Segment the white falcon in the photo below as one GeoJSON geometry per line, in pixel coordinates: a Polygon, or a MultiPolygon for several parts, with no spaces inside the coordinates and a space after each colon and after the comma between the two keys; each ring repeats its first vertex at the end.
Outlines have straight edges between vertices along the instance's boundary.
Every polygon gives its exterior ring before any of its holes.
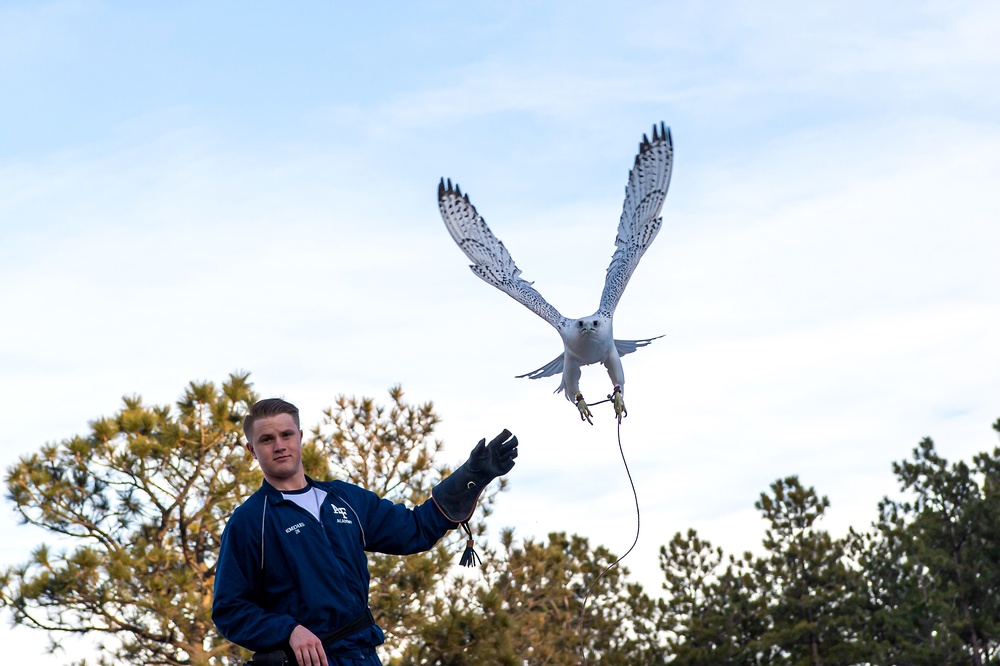
{"type": "Polygon", "coordinates": [[[566,398],[576,404],[582,418],[591,423],[592,414],[579,389],[582,366],[600,362],[605,366],[614,388],[611,396],[619,423],[627,413],[624,404],[624,375],[620,357],[648,344],[656,338],[636,340],[615,340],[612,328],[613,314],[627,284],[640,259],[655,238],[662,224],[660,212],[669,188],[673,157],[671,131],[661,122],[659,126],[653,125],[652,140],[644,134],[625,189],[625,198],[616,238],[616,249],[609,265],[599,307],[593,315],[568,320],[525,280],[502,242],[498,240],[456,183],[442,179],[438,189],[439,208],[446,226],[457,244],[473,263],[470,267],[477,276],[510,296],[549,323],[559,332],[565,347],[562,354],[537,370],[518,376],[536,379],[562,373],[562,381],[556,392],[565,391],[566,398]]]}

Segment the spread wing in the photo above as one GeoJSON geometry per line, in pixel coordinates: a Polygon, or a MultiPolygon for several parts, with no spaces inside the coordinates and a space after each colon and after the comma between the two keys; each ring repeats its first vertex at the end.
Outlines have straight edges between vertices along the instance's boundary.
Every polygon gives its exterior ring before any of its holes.
{"type": "Polygon", "coordinates": [[[438,191],[439,208],[445,224],[457,244],[473,263],[470,267],[477,276],[510,296],[546,321],[558,330],[567,320],[532,287],[532,283],[520,278],[521,273],[501,241],[497,239],[466,196],[462,194],[457,184],[453,187],[451,181],[442,179],[438,191]]]}
{"type": "Polygon", "coordinates": [[[659,214],[668,191],[673,161],[673,148],[670,130],[661,122],[658,129],[654,124],[652,141],[644,135],[626,186],[624,204],[615,242],[617,246],[608,269],[598,313],[611,317],[634,270],[659,231],[662,221],[659,214]]]}

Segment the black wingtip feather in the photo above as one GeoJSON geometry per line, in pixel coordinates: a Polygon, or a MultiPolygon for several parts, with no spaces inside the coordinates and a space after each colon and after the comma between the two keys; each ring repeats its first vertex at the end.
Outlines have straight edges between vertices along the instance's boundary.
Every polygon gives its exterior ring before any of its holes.
{"type": "Polygon", "coordinates": [[[666,126],[664,121],[661,120],[658,127],[655,123],[652,128],[652,140],[649,139],[647,134],[643,134],[642,140],[639,147],[641,153],[651,149],[653,143],[664,141],[672,147],[672,138],[670,128],[666,126]]]}
{"type": "Polygon", "coordinates": [[[439,199],[444,197],[446,195],[456,194],[458,196],[463,196],[457,183],[453,184],[450,178],[446,179],[442,177],[439,186],[438,193],[439,199]]]}

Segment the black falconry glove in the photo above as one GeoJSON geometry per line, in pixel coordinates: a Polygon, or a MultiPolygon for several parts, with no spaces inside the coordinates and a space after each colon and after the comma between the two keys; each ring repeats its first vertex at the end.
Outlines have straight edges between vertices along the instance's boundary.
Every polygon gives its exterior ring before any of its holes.
{"type": "Polygon", "coordinates": [[[481,439],[472,451],[468,460],[450,475],[432,489],[432,499],[444,515],[453,522],[461,524],[468,536],[467,547],[460,563],[464,566],[472,566],[478,557],[474,551],[468,520],[472,517],[481,494],[494,478],[507,474],[514,466],[517,455],[518,439],[505,429],[487,445],[485,439],[481,439]]]}

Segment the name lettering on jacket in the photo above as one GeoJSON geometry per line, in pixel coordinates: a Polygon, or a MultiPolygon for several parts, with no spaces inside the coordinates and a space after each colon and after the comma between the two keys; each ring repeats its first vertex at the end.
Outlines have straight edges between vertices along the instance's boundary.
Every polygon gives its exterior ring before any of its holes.
{"type": "Polygon", "coordinates": [[[285,529],[285,533],[290,533],[294,531],[297,534],[299,534],[301,529],[305,527],[305,522],[300,522],[285,529]]]}

